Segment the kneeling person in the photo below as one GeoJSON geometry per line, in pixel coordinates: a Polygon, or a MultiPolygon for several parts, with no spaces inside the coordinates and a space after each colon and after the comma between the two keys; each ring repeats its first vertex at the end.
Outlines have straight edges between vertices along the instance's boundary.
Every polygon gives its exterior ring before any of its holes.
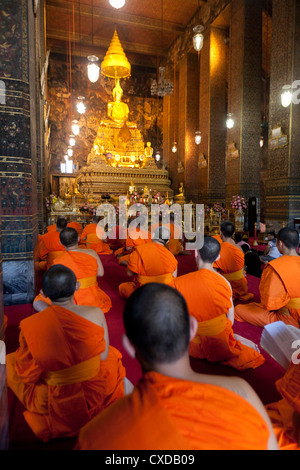
{"type": "Polygon", "coordinates": [[[75,436],[81,427],[93,417],[124,395],[125,371],[121,361],[122,355],[118,350],[110,346],[106,321],[103,313],[99,308],[75,305],[73,298],[78,285],[75,274],[63,265],[54,265],[43,277],[42,287],[44,294],[53,301],[50,307],[21,321],[20,330],[19,347],[16,352],[7,355],[7,383],[26,409],[24,416],[37,438],[45,442],[53,438],[75,436]]]}
{"type": "Polygon", "coordinates": [[[167,285],[151,283],[141,287],[131,295],[124,309],[124,322],[126,334],[122,342],[130,355],[138,358],[144,374],[131,395],[123,398],[95,418],[81,430],[76,448],[83,450],[101,449],[106,450],[206,450],[277,449],[277,443],[266,410],[252,388],[242,379],[235,377],[226,377],[198,374],[191,369],[188,351],[189,343],[197,329],[197,321],[190,316],[184,299],[179,292],[167,285]]]}

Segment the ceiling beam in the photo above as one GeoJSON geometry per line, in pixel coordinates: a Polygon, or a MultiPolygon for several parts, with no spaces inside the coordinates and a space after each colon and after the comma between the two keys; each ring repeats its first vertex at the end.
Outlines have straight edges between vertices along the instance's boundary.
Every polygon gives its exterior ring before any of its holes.
{"type": "MultiPolygon", "coordinates": [[[[124,13],[120,11],[113,11],[103,8],[93,7],[93,16],[95,21],[97,19],[103,22],[110,23],[117,25],[125,25],[145,28],[147,29],[161,31],[162,27],[162,21],[149,18],[124,13]]],[[[52,9],[54,9],[57,15],[59,9],[67,13],[73,14],[73,4],[65,2],[62,5],[62,2],[58,0],[47,0],[46,4],[49,15],[52,16],[52,9]]],[[[163,24],[163,28],[165,32],[175,32],[180,33],[184,31],[186,25],[164,21],[163,24]]],[[[88,17],[92,18],[92,10],[90,6],[84,5],[80,5],[80,11],[78,3],[74,5],[74,12],[77,16],[88,17]]]]}
{"type": "MultiPolygon", "coordinates": [[[[90,36],[86,35],[80,35],[75,33],[75,35],[72,34],[71,41],[72,39],[73,44],[75,40],[75,47],[73,47],[72,52],[73,53],[75,49],[80,50],[80,47],[84,47],[85,49],[90,50],[90,54],[95,53],[95,49],[102,49],[106,52],[110,45],[111,39],[108,40],[103,38],[95,37],[93,39],[93,44],[90,36]]],[[[163,57],[167,54],[165,54],[161,47],[155,47],[148,45],[137,43],[122,41],[122,46],[126,53],[132,53],[140,55],[147,55],[159,57],[163,57]]],[[[63,47],[64,47],[67,53],[67,47],[66,45],[69,40],[69,33],[64,30],[55,30],[47,29],[47,41],[51,46],[51,40],[56,41],[60,41],[64,43],[63,47]]]]}

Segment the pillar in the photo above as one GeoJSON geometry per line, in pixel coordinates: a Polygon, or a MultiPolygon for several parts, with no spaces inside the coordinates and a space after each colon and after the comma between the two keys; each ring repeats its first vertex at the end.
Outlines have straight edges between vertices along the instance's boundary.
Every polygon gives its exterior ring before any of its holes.
{"type": "Polygon", "coordinates": [[[229,43],[229,66],[228,75],[229,79],[228,102],[228,112],[232,113],[235,123],[233,128],[227,130],[226,147],[226,198],[228,206],[233,195],[238,194],[247,197],[259,197],[260,185],[260,167],[261,101],[262,39],[262,0],[232,0],[231,5],[229,43]]]}
{"type": "MultiPolygon", "coordinates": [[[[291,85],[295,81],[300,79],[300,45],[298,40],[300,32],[300,4],[295,0],[274,0],[272,10],[272,43],[271,56],[269,128],[268,169],[268,179],[265,184],[266,196],[266,223],[277,230],[283,225],[289,225],[293,227],[293,218],[299,218],[300,204],[300,184],[299,180],[300,162],[300,156],[299,152],[300,144],[299,128],[300,122],[300,104],[292,99],[291,105],[285,108],[281,105],[280,98],[282,87],[287,84],[291,85]],[[272,130],[280,127],[283,135],[287,136],[286,145],[282,146],[278,144],[273,147],[272,142],[272,130]]],[[[299,98],[299,93],[296,93],[296,98],[299,98]]]]}
{"type": "Polygon", "coordinates": [[[40,111],[43,107],[43,95],[41,91],[41,77],[43,54],[39,50],[41,63],[37,64],[36,58],[37,54],[36,46],[40,39],[36,37],[36,22],[37,15],[43,16],[43,2],[29,2],[25,0],[13,0],[2,7],[3,13],[2,17],[5,22],[3,33],[8,35],[4,40],[8,46],[7,53],[0,61],[0,80],[4,83],[6,93],[5,102],[0,103],[0,125],[4,133],[1,143],[0,154],[0,175],[2,242],[2,249],[4,296],[4,304],[28,303],[32,301],[34,296],[34,269],[33,252],[37,241],[38,229],[38,207],[41,203],[41,185],[38,193],[37,186],[37,180],[41,181],[41,169],[42,139],[37,137],[43,134],[43,125],[38,121],[42,119],[40,111]],[[10,34],[13,28],[15,34],[10,34]]]}

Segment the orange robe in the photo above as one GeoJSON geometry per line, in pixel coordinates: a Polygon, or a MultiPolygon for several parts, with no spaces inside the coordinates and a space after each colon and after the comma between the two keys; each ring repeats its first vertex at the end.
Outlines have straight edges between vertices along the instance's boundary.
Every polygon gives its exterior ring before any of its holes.
{"type": "Polygon", "coordinates": [[[139,228],[131,229],[129,229],[125,245],[125,248],[121,249],[114,253],[119,256],[120,256],[119,260],[119,264],[122,261],[126,261],[128,262],[130,254],[134,251],[136,247],[145,244],[152,242],[151,233],[147,231],[142,230],[139,228]],[[139,236],[135,239],[132,237],[135,236],[131,233],[135,231],[138,235],[139,236]]]}
{"type": "Polygon", "coordinates": [[[37,437],[45,442],[53,438],[76,435],[81,427],[105,408],[113,403],[124,395],[124,384],[125,370],[121,362],[122,354],[110,345],[108,358],[100,364],[99,360],[101,353],[105,351],[104,329],[81,316],[59,306],[55,305],[20,322],[20,345],[16,352],[7,355],[7,383],[27,410],[24,414],[25,419],[37,437]]]}
{"type": "Polygon", "coordinates": [[[244,271],[245,260],[243,251],[238,247],[228,242],[224,242],[221,244],[220,259],[214,262],[214,267],[225,277],[228,279],[232,287],[233,295],[233,300],[237,300],[246,301],[251,300],[254,296],[253,294],[248,292],[248,286],[244,271]]]}
{"type": "Polygon", "coordinates": [[[300,296],[300,286],[299,282],[300,272],[300,256],[289,256],[285,255],[268,263],[263,271],[259,288],[260,289],[261,303],[238,304],[235,309],[235,316],[237,320],[246,322],[261,327],[276,321],[282,321],[287,324],[300,328],[300,304],[295,305],[293,299],[298,299],[300,296]]]}
{"type": "Polygon", "coordinates": [[[139,246],[130,254],[127,266],[136,276],[133,282],[127,282],[119,285],[119,292],[122,297],[128,299],[138,286],[151,282],[157,282],[169,284],[173,281],[173,273],[176,271],[178,263],[173,254],[163,246],[156,243],[147,243],[139,246]]]}
{"type": "Polygon", "coordinates": [[[221,243],[222,245],[223,241],[220,235],[218,234],[216,235],[215,235],[211,238],[215,238],[218,242],[219,240],[220,245],[221,243]]]}
{"type": "Polygon", "coordinates": [[[119,250],[123,251],[123,249],[126,245],[127,231],[124,227],[120,226],[114,226],[111,231],[110,235],[108,239],[108,243],[111,249],[115,251],[115,250],[119,250]]]}
{"type": "Polygon", "coordinates": [[[291,363],[284,377],[276,382],[276,386],[283,399],[276,403],[270,404],[266,406],[270,418],[272,422],[274,432],[277,439],[280,450],[300,450],[300,447],[297,441],[293,420],[294,411],[300,414],[300,365],[293,364],[291,363]]]}
{"type": "Polygon", "coordinates": [[[56,231],[51,231],[41,236],[42,239],[39,246],[39,257],[41,261],[46,261],[46,268],[47,270],[52,266],[55,259],[66,251],[65,247],[61,244],[60,239],[60,232],[56,231]]]}
{"type": "MultiPolygon", "coordinates": [[[[243,398],[229,390],[218,386],[198,383],[169,377],[153,372],[147,372],[139,382],[131,395],[127,395],[88,423],[80,432],[76,448],[80,450],[214,450],[267,450],[270,431],[261,415],[243,398]]],[[[153,462],[157,461],[154,456],[153,462]]]]}
{"type": "Polygon", "coordinates": [[[77,232],[79,236],[81,235],[82,231],[82,225],[80,223],[73,221],[75,222],[71,222],[67,224],[67,227],[74,228],[77,232]]]}
{"type": "Polygon", "coordinates": [[[56,224],[53,224],[49,226],[48,225],[46,229],[48,233],[52,231],[56,231],[56,224]]]}
{"type": "Polygon", "coordinates": [[[110,298],[98,285],[97,276],[98,266],[96,258],[86,252],[83,248],[81,252],[73,251],[68,251],[54,261],[54,264],[61,264],[67,267],[73,271],[77,280],[81,283],[81,287],[74,293],[74,302],[79,305],[82,305],[98,307],[106,314],[112,307],[112,303],[110,298]]]}
{"type": "MultiPolygon", "coordinates": [[[[97,224],[91,223],[86,226],[83,230],[81,237],[81,243],[85,243],[87,248],[92,249],[99,255],[110,254],[114,253],[113,252],[108,244],[108,243],[103,242],[99,237],[97,233],[97,224]]],[[[102,229],[98,227],[98,233],[104,233],[102,229]]]]}
{"type": "Polygon", "coordinates": [[[166,227],[170,232],[170,237],[169,242],[165,245],[168,250],[175,256],[179,254],[183,251],[182,238],[182,232],[178,226],[173,223],[170,222],[170,224],[155,224],[151,226],[151,233],[153,238],[154,236],[155,230],[160,226],[166,227]]]}
{"type": "Polygon", "coordinates": [[[187,303],[190,315],[195,317],[198,322],[198,331],[195,338],[190,343],[189,353],[193,357],[201,359],[205,358],[209,361],[214,363],[219,362],[233,367],[239,370],[244,370],[250,368],[257,368],[265,362],[264,358],[260,353],[236,340],[233,331],[231,322],[226,316],[232,304],[231,299],[231,291],[230,287],[224,278],[219,274],[206,269],[201,270],[181,276],[174,280],[172,285],[182,294],[187,303]]]}

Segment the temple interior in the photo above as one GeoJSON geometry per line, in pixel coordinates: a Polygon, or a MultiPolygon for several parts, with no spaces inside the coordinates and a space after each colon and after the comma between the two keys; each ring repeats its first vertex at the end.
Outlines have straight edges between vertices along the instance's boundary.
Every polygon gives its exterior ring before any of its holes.
{"type": "Polygon", "coordinates": [[[132,204],[203,205],[205,234],[217,234],[221,220],[230,220],[236,224],[236,229],[256,245],[265,243],[267,232],[285,227],[300,228],[300,92],[300,3],[296,0],[129,0],[119,9],[113,8],[107,0],[2,0],[0,8],[0,247],[0,339],[4,337],[4,308],[31,304],[41,288],[36,251],[39,236],[62,215],[85,226],[103,202],[118,207],[121,196],[129,209],[132,204]],[[246,205],[244,210],[238,210],[236,198],[244,198],[246,205]]]}

